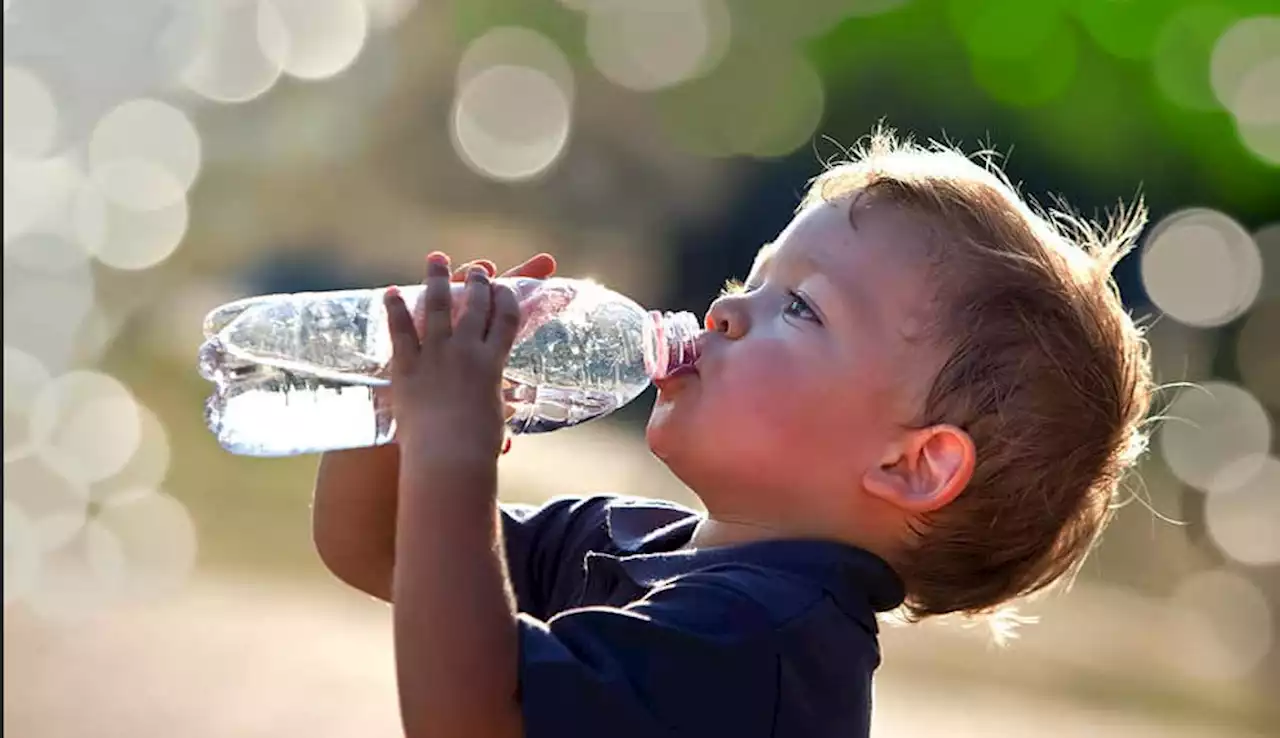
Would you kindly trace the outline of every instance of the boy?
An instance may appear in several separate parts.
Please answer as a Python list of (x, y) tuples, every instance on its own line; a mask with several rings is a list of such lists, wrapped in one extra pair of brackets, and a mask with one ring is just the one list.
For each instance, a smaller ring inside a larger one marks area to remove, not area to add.
[[(869, 733), (871, 676), (879, 661), (876, 614), (903, 606), (909, 617), (989, 614), (1072, 573), (1104, 526), (1120, 476), (1139, 454), (1152, 381), (1143, 340), (1119, 301), (1109, 271), (1133, 243), (1145, 215), (1139, 206), (1105, 234), (1067, 216), (1038, 217), (999, 175), (946, 148), (922, 149), (879, 131), (855, 160), (832, 168), (815, 181), (794, 220), (758, 257), (745, 286), (732, 286), (708, 311), (697, 371), (663, 382), (646, 432), (650, 447), (705, 503), (706, 516), (660, 502), (606, 498), (554, 501), (537, 511), (497, 506), (496, 460), (503, 447), (502, 369), (519, 317), (511, 291), (490, 285), (491, 266), (467, 269), (466, 307), (450, 328), (447, 259), (429, 256), (423, 336), (396, 296), (387, 299), (395, 349), (392, 390), (399, 445), (325, 455), (316, 488), (315, 539), (324, 562), (344, 581), (393, 603), (402, 718), (408, 736), (857, 736)], [(550, 274), (554, 262), (538, 256), (517, 271), (535, 277)]]

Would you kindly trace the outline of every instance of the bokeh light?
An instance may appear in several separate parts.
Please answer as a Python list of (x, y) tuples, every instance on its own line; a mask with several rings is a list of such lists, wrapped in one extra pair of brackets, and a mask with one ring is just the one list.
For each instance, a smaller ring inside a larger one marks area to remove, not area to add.
[(1280, 16), (1245, 17), (1229, 27), (1217, 40), (1212, 53), (1210, 76), (1213, 90), (1217, 100), (1234, 116), (1238, 137), (1247, 149), (1264, 161), (1280, 165)]
[[(333, 76), (343, 71), (354, 62), (364, 45), (368, 30), (368, 16), (362, 0), (267, 0), (259, 5), (259, 30), (262, 53), (289, 75), (302, 79), (315, 80)], [(282, 43), (274, 37), (276, 22), (282, 23), (288, 42)]]
[(1235, 122), (1237, 136), (1246, 149), (1262, 161), (1280, 167), (1280, 122), (1254, 122), (1237, 118)]
[(1041, 52), (1047, 41), (1065, 25), (1065, 20), (1058, 2), (1027, 3), (1020, 0), (948, 0), (949, 17), (971, 55), (979, 57), (1025, 60)]
[[(1272, 438), (1271, 421), (1259, 401), (1242, 388), (1228, 382), (1212, 381), (1183, 389), (1164, 412), (1159, 434), (1159, 447), (1166, 463), (1181, 481), (1201, 491), (1209, 492), (1217, 475), (1230, 464), (1242, 459), (1261, 460), (1269, 451)], [(1245, 473), (1248, 461), (1245, 466), (1237, 467), (1236, 473)]]
[[(1006, 56), (1002, 53), (976, 53), (970, 61), (974, 80), (996, 100), (1012, 105), (1026, 107), (1038, 106), (1055, 100), (1067, 90), (1075, 77), (1077, 66), (1077, 44), (1074, 29), (1062, 23), (1056, 23), (1049, 28), (1049, 35), (1038, 41), (1034, 49), (1023, 56)], [(1051, 4), (1045, 3), (1034, 6), (1048, 8)]]
[(525, 66), (497, 65), (475, 74), (458, 93), (451, 118), (451, 132), (456, 151), (469, 167), (483, 176), (504, 181), (530, 180), (546, 171), (562, 154), (570, 136), (571, 108), (569, 97), (552, 76), (541, 70)]
[(39, 158), (48, 153), (56, 137), (58, 121), (58, 112), (52, 94), (36, 74), (26, 69), (6, 64), (3, 72), (4, 118), (4, 152), (6, 157), (17, 156), (28, 158)]
[(24, 605), (44, 620), (67, 624), (81, 622), (98, 614), (119, 601), (116, 582), (111, 581), (112, 569), (118, 569), (111, 560), (123, 558), (111, 533), (96, 521), (90, 520), (80, 526), (66, 543), (43, 552), (39, 578), (24, 598)]
[(1265, 595), (1248, 579), (1229, 571), (1217, 570), (1192, 575), (1181, 583), (1171, 598), (1168, 613), (1173, 620), (1174, 646), (1167, 652), (1185, 672), (1194, 677), (1210, 681), (1231, 680), (1247, 674), (1265, 658), (1273, 645), (1273, 613)]
[(58, 374), (67, 368), (75, 354), (75, 340), (82, 323), (94, 305), (95, 293), (94, 281), (88, 263), (83, 261), (63, 270), (50, 272), (7, 260), (3, 275), (4, 293), (4, 343), (36, 357), (51, 373)]
[(85, 266), (90, 256), (84, 246), (76, 240), (57, 233), (33, 232), (16, 236), (4, 244), (4, 255), (6, 260), (25, 270), (53, 274), (70, 272)]
[(139, 403), (137, 409), (139, 424), (139, 440), (136, 451), (122, 469), (111, 477), (94, 483), (90, 488), (91, 500), (105, 500), (122, 491), (139, 489), (150, 490), (162, 488), (169, 472), (171, 459), (171, 445), (168, 431), (159, 416), (147, 406)]
[(25, 515), (29, 532), (39, 553), (54, 550), (66, 544), (76, 536), (86, 521), (90, 494), (89, 487), (81, 481), (67, 476), (37, 455), (28, 455), (18, 459), (7, 459), (4, 465), (4, 497), (19, 507)]
[(31, 408), (31, 434), (39, 456), (46, 464), (68, 478), (88, 483), (105, 479), (120, 472), (138, 449), (141, 433), (138, 405), (129, 389), (111, 376), (94, 371), (78, 370), (63, 375), (45, 385)]
[(730, 14), (724, 0), (615, 0), (590, 4), (588, 8), (586, 35), (587, 50), (597, 69), (608, 79), (630, 89), (648, 91), (674, 86), (706, 72), (715, 66), (728, 48), (730, 31)]
[(1164, 23), (1175, 6), (1167, 0), (1077, 0), (1072, 4), (1076, 14), (1095, 43), (1112, 55), (1126, 59), (1146, 59), (1152, 54), (1157, 38)]
[[(94, 129), (88, 143), (89, 172), (103, 192), (116, 201), (132, 209), (153, 210), (171, 205), (191, 187), (200, 169), (201, 149), (198, 133), (190, 120), (181, 110), (161, 101), (143, 98), (124, 102), (102, 118)], [(175, 180), (180, 186), (176, 190), (165, 180)]]
[(1218, 101), (1238, 119), (1253, 123), (1280, 123), (1280, 16), (1262, 16), (1241, 19), (1225, 31), (1216, 41), (1211, 58), (1211, 83)]
[(199, 4), (199, 32), (192, 58), (180, 74), (181, 81), (195, 93), (214, 101), (228, 103), (246, 102), (262, 95), (276, 83), (282, 74), (284, 61), (289, 58), (289, 33), (281, 14), (271, 0), (228, 0), (224, 2), (203, 2)]
[(13, 238), (21, 234), (31, 232), (58, 233), (64, 231), (75, 195), (84, 182), (84, 174), (69, 155), (31, 161), (20, 160), (6, 156), (4, 162), (4, 237), (6, 244)]
[(743, 154), (764, 158), (784, 156), (811, 142), (824, 113), (825, 93), (823, 82), (807, 59), (794, 51), (763, 47), (732, 54), (710, 74), (664, 93), (661, 101), (665, 127), (674, 141), (687, 150), (709, 156), (727, 156)]
[(186, 507), (170, 495), (148, 488), (131, 488), (113, 494), (104, 501), (90, 529), (88, 555), (99, 576), (110, 584), (117, 597), (147, 598), (171, 594), (185, 584), (195, 566), (197, 550), (195, 526)]
[[(51, 379), (48, 369), (35, 357), (5, 343), (3, 350), (4, 408), (6, 413), (25, 413), (30, 409), (37, 395)], [(6, 430), (6, 441), (10, 438)]]
[(1257, 296), (1262, 284), (1262, 262), (1258, 247), (1250, 234), (1235, 220), (1217, 211), (1195, 208), (1177, 212), (1163, 219), (1151, 232), (1143, 248), (1141, 260), (1142, 281), (1148, 294), (1158, 308), (1175, 319), (1193, 326), (1210, 327), (1228, 323), (1245, 312)]
[[(108, 176), (101, 177), (102, 182), (79, 188), (71, 216), (77, 238), (96, 259), (107, 266), (123, 270), (137, 270), (153, 267), (168, 258), (179, 246), (187, 230), (189, 222), (188, 204), (183, 185), (166, 170), (157, 166), (134, 160), (123, 164), (124, 171), (119, 179)], [(140, 209), (132, 206), (139, 204), (137, 197), (143, 202), (165, 202), (170, 203), (158, 208)], [(102, 187), (114, 187), (119, 185), (125, 194), (115, 193), (110, 188), (104, 194)], [(129, 172), (144, 171), (136, 180), (129, 179)]]
[(465, 89), (474, 78), (494, 67), (503, 66), (526, 67), (545, 73), (554, 80), (566, 98), (572, 103), (576, 87), (573, 69), (561, 49), (547, 37), (527, 28), (512, 26), (505, 26), (490, 30), (470, 43), (466, 48), (459, 62), (456, 77), (456, 89)]
[(1206, 498), (1205, 517), (1210, 536), (1220, 550), (1234, 560), (1244, 564), (1259, 566), (1280, 563), (1280, 492), (1280, 459), (1272, 456), (1257, 458), (1244, 458), (1236, 460), (1219, 471), (1210, 484), (1211, 494)]
[(1211, 59), (1218, 40), (1237, 18), (1237, 12), (1220, 4), (1192, 4), (1179, 9), (1164, 24), (1157, 38), (1153, 58), (1155, 77), (1160, 90), (1174, 103), (1192, 110), (1213, 110), (1219, 107), (1210, 78)]
[(4, 393), (4, 458), (6, 462), (34, 452), (34, 446), (30, 441), (29, 412), (34, 399), (51, 379), (50, 372), (38, 358), (5, 343), (3, 351)]
[(135, 159), (112, 161), (95, 167), (91, 174), (92, 180), (97, 189), (110, 203), (134, 212), (145, 212), (158, 210), (175, 204), (185, 196), (181, 182), (163, 167), (152, 161)]

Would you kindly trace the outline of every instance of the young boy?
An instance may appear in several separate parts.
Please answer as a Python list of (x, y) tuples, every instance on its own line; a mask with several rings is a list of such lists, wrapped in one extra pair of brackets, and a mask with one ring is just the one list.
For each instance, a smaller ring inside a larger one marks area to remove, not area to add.
[[(702, 500), (705, 516), (665, 503), (609, 497), (556, 500), (535, 511), (496, 503), (497, 459), (503, 447), (502, 369), (519, 317), (511, 291), (490, 284), (491, 265), (468, 268), (463, 315), (450, 327), (447, 259), (429, 256), (423, 338), (399, 297), (387, 300), (395, 350), (392, 387), (398, 445), (325, 455), (316, 488), (314, 537), (323, 560), (343, 581), (392, 602), (402, 717), (408, 736), (731, 736), (735, 738), (868, 735), (872, 673), (879, 663), (876, 614), (903, 606), (910, 617), (990, 613), (1073, 572), (1103, 527), (1120, 477), (1141, 450), (1151, 382), (1144, 342), (1117, 296), (1109, 271), (1137, 237), (1144, 215), (1139, 206), (1104, 233), (1068, 216), (1039, 217), (999, 175), (950, 150), (902, 144), (880, 131), (853, 161), (832, 168), (815, 181), (793, 222), (759, 254), (745, 286), (733, 286), (709, 308), (697, 371), (662, 383), (646, 434), (650, 447)], [(540, 278), (555, 268), (549, 257), (536, 257), (516, 271)]]

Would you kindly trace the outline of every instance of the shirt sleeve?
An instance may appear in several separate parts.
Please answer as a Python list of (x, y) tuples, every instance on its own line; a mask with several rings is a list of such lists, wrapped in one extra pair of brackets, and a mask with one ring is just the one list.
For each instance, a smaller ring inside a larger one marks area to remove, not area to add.
[(540, 507), (518, 504), (504, 504), (500, 507), (509, 578), (516, 596), (519, 610), (538, 618), (545, 618), (560, 609), (581, 583), (585, 552), (603, 546), (608, 540), (606, 509), (611, 498), (602, 496), (586, 498), (561, 498), (553, 500)]
[(520, 644), (520, 692), (526, 738), (697, 736), (723, 735), (747, 738), (770, 736), (778, 697), (779, 660), (769, 614), (728, 577), (701, 571), (654, 590), (645, 598), (620, 609), (597, 607), (567, 611), (544, 623), (523, 613), (519, 618)]

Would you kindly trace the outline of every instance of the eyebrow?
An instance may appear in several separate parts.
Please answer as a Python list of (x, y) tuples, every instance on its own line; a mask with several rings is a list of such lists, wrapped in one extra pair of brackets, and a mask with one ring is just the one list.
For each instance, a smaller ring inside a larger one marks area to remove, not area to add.
[(882, 323), (879, 305), (863, 291), (843, 287), (829, 276), (829, 271), (823, 261), (810, 255), (805, 255), (800, 258), (810, 272), (820, 277), (826, 287), (821, 295), (813, 295), (814, 299), (825, 299), (829, 302), (837, 301), (841, 312), (848, 313), (851, 319), (876, 326)]

